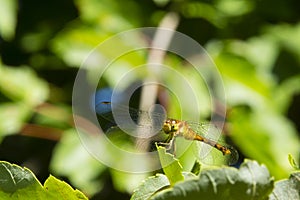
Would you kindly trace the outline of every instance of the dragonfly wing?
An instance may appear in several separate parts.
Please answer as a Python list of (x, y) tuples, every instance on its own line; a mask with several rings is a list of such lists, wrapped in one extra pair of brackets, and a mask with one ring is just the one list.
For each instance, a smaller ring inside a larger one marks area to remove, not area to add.
[(109, 121), (114, 123), (123, 121), (125, 123), (129, 121), (133, 121), (138, 124), (139, 119), (142, 119), (144, 124), (151, 124), (151, 121), (156, 119), (160, 119), (164, 120), (165, 117), (160, 117), (163, 116), (159, 113), (157, 113), (149, 114), (148, 112), (129, 107), (121, 104), (112, 104), (105, 102), (104, 101), (103, 106), (100, 102), (101, 108), (105, 109), (102, 111), (104, 112), (99, 112), (99, 115), (105, 119)]
[(100, 116), (106, 120), (108, 120), (112, 125), (117, 126), (125, 132), (131, 135), (135, 135), (138, 137), (146, 138), (154, 136), (157, 133), (162, 129), (163, 122), (166, 116), (162, 113), (141, 111), (121, 104), (112, 104), (105, 102), (105, 106), (110, 106), (110, 107), (110, 112), (101, 113)]
[(204, 123), (186, 122), (189, 124), (190, 128), (194, 130), (197, 134), (202, 136), (208, 139), (210, 139), (214, 141), (220, 141), (224, 143), (224, 138), (219, 128), (213, 124), (211, 123)]

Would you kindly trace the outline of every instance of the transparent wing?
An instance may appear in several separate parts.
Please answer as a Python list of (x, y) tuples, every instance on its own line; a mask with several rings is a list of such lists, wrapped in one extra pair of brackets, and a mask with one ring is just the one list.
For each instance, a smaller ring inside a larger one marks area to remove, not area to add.
[(109, 102), (101, 102), (95, 106), (99, 105), (108, 112), (100, 113), (100, 116), (107, 120), (111, 123), (111, 126), (117, 126), (124, 131), (128, 133), (132, 133), (132, 132), (137, 130), (142, 133), (142, 137), (152, 136), (159, 132), (162, 128), (163, 123), (166, 118), (165, 113), (160, 111), (155, 110), (150, 112), (138, 110), (121, 104), (112, 104)]
[(153, 120), (158, 120), (162, 121), (166, 119), (166, 115), (163, 111), (155, 110), (150, 112), (138, 110), (139, 109), (132, 108), (128, 106), (120, 104), (112, 104), (109, 102), (101, 102), (96, 105), (97, 106), (95, 107), (100, 106), (107, 112), (99, 113), (103, 118), (104, 118), (110, 121), (110, 122), (115, 123), (115, 116), (113, 115), (122, 115), (125, 117), (123, 118), (130, 116), (132, 120), (138, 123), (139, 119), (143, 118), (143, 124), (152, 124)]
[(208, 139), (212, 140), (216, 142), (219, 141), (217, 142), (225, 143), (224, 137), (221, 132), (220, 129), (211, 123), (205, 122), (200, 123), (187, 121), (187, 122), (191, 129), (193, 129), (197, 134), (202, 136)]

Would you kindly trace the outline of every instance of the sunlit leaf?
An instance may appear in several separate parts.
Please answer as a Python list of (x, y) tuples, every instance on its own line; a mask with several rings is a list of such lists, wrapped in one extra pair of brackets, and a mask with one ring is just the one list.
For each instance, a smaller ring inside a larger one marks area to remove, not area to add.
[(283, 200), (300, 199), (300, 173), (298, 172), (291, 174), (291, 175), (288, 180), (282, 180), (275, 183), (275, 187), (273, 191), (270, 195), (270, 200)]
[(295, 170), (299, 170), (300, 168), (299, 169), (299, 164), (297, 164), (294, 158), (291, 154), (288, 154), (288, 159), (290, 164)]
[[(231, 85), (228, 85), (228, 93), (232, 99), (233, 91), (235, 95), (243, 95), (244, 93), (237, 90), (233, 87), (238, 87), (244, 86), (244, 90), (248, 88), (260, 94), (260, 95), (268, 97), (270, 94), (269, 82), (258, 74), (257, 73), (254, 65), (244, 58), (240, 56), (229, 53), (224, 52), (218, 56), (215, 60), (217, 66), (221, 73), (223, 77), (227, 79)], [(250, 94), (254, 97), (255, 94)], [(250, 92), (252, 91), (247, 91)]]
[(170, 2), (170, 0), (152, 0), (159, 6), (164, 6)]
[(268, 30), (268, 33), (284, 46), (286, 48), (290, 51), (295, 55), (297, 55), (297, 58), (300, 63), (299, 57), (300, 53), (300, 38), (298, 37), (300, 33), (300, 24), (298, 23), (294, 25), (288, 24), (282, 24), (275, 26), (269, 26), (267, 30)]
[(83, 193), (76, 189), (75, 191), (70, 185), (69, 186), (66, 182), (58, 180), (58, 179), (53, 176), (51, 176), (45, 181), (44, 186), (44, 190), (48, 191), (47, 192), (47, 194), (46, 198), (50, 200), (49, 196), (50, 197), (54, 199), (63, 199), (78, 200), (76, 199), (83, 200), (87, 200), (87, 198)]
[(143, 183), (135, 190), (133, 196), (132, 194), (131, 200), (143, 200), (148, 199), (158, 191), (163, 188), (169, 186), (169, 182), (167, 177), (165, 175), (161, 174), (156, 174), (158, 175), (152, 176), (143, 181)]
[(18, 132), (23, 127), (24, 123), (31, 115), (31, 110), (27, 107), (21, 104), (11, 103), (7, 103), (5, 104), (1, 104), (0, 107), (0, 139), (1, 141), (1, 137)]
[(298, 155), (300, 142), (297, 138), (295, 128), (284, 117), (273, 112), (270, 112), (266, 110), (262, 110), (251, 112), (241, 109), (237, 109), (230, 113), (230, 119), (232, 122), (230, 127), (233, 141), (237, 143), (241, 151), (248, 157), (255, 157), (259, 161), (264, 163), (276, 178), (281, 178), (286, 177), (291, 169), (290, 165), (287, 159), (287, 154)]
[(229, 0), (225, 1), (218, 1), (216, 6), (219, 10), (229, 16), (238, 16), (243, 15), (252, 11), (254, 7), (254, 3), (253, 2), (248, 0), (248, 1), (231, 0), (227, 1)]
[(81, 199), (87, 199), (83, 193), (79, 191), (74, 189), (66, 183), (55, 178), (56, 177), (51, 176), (46, 180), (44, 186), (41, 185), (34, 175), (29, 169), (25, 168), (3, 161), (0, 161), (0, 193), (1, 199), (5, 200), (33, 199), (38, 200), (51, 199), (70, 199), (74, 200)]
[(182, 199), (182, 198), (190, 200), (195, 199), (199, 199), (200, 196), (202, 200), (203, 199), (247, 199), (266, 199), (272, 190), (273, 188), (273, 180), (265, 166), (261, 166), (256, 162), (248, 161), (241, 165), (239, 170), (232, 168), (223, 168), (207, 170), (202, 171), (200, 177), (196, 179), (189, 180), (175, 184), (174, 187), (159, 191), (150, 199)]
[(171, 186), (175, 184), (175, 183), (183, 180), (184, 178), (182, 174), (182, 167), (177, 159), (171, 154), (166, 152), (166, 149), (163, 147), (157, 146), (159, 156), (161, 165), (166, 176), (167, 176)]
[(115, 1), (103, 0), (100, 2), (96, 0), (89, 1), (77, 0), (75, 2), (78, 6), (80, 10), (80, 15), (83, 20), (97, 25), (101, 27), (103, 32), (119, 32), (123, 30), (129, 29), (134, 27), (133, 24), (139, 24), (140, 19), (139, 15), (142, 13), (138, 9), (137, 3), (131, 0), (126, 2), (126, 7), (124, 7), (123, 1), (117, 0)]
[[(166, 175), (161, 174), (157, 174), (154, 176), (148, 177), (148, 178), (144, 180), (142, 184), (135, 190), (131, 198), (131, 200), (142, 200), (151, 198), (151, 196), (153, 196), (158, 192), (161, 190), (162, 190), (166, 189), (170, 187), (170, 184), (168, 179)], [(183, 175), (185, 180), (194, 179), (197, 177), (192, 173), (187, 172), (183, 172), (182, 175)]]
[(286, 113), (288, 111), (290, 104), (296, 94), (297, 95), (300, 91), (300, 75), (298, 74), (294, 76), (285, 80), (276, 88), (274, 96), (277, 98), (274, 98), (274, 109), (275, 109), (282, 113)]
[(227, 23), (227, 19), (225, 17), (223, 13), (219, 12), (218, 11), (215, 6), (211, 4), (193, 1), (185, 4), (182, 6), (181, 11), (185, 17), (190, 18), (202, 18), (208, 21), (217, 27), (222, 27)]
[(13, 165), (7, 162), (1, 160), (0, 165), (0, 175), (1, 177), (0, 182), (0, 186), (2, 193), (14, 193), (18, 190), (26, 188), (26, 187), (37, 188), (40, 186), (38, 182), (32, 172), (25, 168), (25, 169), (22, 168), (16, 165)]
[(17, 22), (17, 17), (18, 5), (17, 7), (18, 1), (16, 0), (1, 0), (0, 3), (0, 34), (3, 38), (7, 40), (11, 40), (14, 36), (15, 34), (15, 30)]
[(138, 187), (142, 181), (149, 177), (150, 173), (130, 173), (119, 171), (112, 169), (110, 169), (110, 171), (115, 189), (122, 192), (132, 193), (132, 191)]
[(91, 156), (80, 141), (78, 136), (75, 130), (71, 129), (63, 133), (63, 136), (60, 141), (57, 145), (53, 153), (53, 157), (51, 161), (51, 168), (55, 174), (68, 177), (72, 181), (73, 185), (79, 188), (88, 194), (92, 195), (99, 190), (102, 186), (101, 181), (97, 181), (97, 177), (106, 167), (104, 166)]
[(22, 67), (16, 68), (5, 66), (0, 66), (0, 91), (9, 98), (15, 101), (19, 101), (27, 105), (31, 106), (35, 106), (43, 102), (48, 96), (48, 87), (45, 81), (41, 79), (28, 67)]
[[(52, 48), (69, 66), (80, 66), (82, 63), (96, 46), (100, 44), (111, 36), (126, 30), (136, 27), (132, 24), (138, 24), (141, 19), (139, 16), (139, 10), (135, 1), (130, 1), (126, 2), (126, 6), (124, 7), (122, 2), (105, 0), (100, 2), (95, 0), (89, 1), (76, 0), (75, 2), (79, 9), (80, 18), (82, 21), (78, 20), (73, 22), (52, 41)], [(114, 44), (110, 44), (105, 50), (106, 52), (99, 53), (98, 57), (93, 59), (102, 59), (107, 57), (106, 53), (117, 51), (130, 40), (120, 42), (117, 38)], [(111, 48), (116, 47), (118, 48)]]

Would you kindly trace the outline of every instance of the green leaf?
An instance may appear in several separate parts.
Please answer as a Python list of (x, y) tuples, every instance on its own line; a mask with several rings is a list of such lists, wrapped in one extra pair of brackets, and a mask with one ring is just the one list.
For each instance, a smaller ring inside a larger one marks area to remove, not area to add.
[(47, 192), (47, 197), (53, 197), (53, 199), (66, 199), (70, 200), (83, 199), (87, 199), (83, 193), (76, 189), (75, 191), (70, 185), (63, 181), (61, 181), (52, 176), (51, 176), (45, 181), (44, 188)]
[(277, 199), (283, 200), (300, 199), (300, 173), (298, 172), (291, 174), (291, 175), (288, 180), (285, 180), (279, 181), (275, 183), (275, 187), (269, 198), (271, 200), (279, 200)]
[(15, 33), (15, 30), (17, 22), (18, 1), (16, 0), (1, 0), (0, 3), (0, 35), (6, 40), (10, 40), (14, 37)]
[(81, 199), (87, 199), (84, 194), (79, 191), (74, 189), (66, 183), (55, 178), (56, 177), (51, 176), (45, 181), (44, 188), (29, 169), (18, 166), (14, 164), (11, 164), (5, 161), (0, 161), (0, 192), (1, 200), (19, 200), (28, 199), (41, 200), (48, 199), (46, 200), (65, 199), (70, 199), (74, 200)]
[(184, 176), (182, 174), (182, 167), (177, 159), (171, 154), (166, 152), (166, 148), (159, 146), (157, 146), (159, 156), (161, 165), (166, 176), (167, 176), (171, 186), (172, 186), (177, 182), (184, 180)]
[(106, 167), (90, 155), (88, 151), (84, 147), (80, 141), (75, 129), (71, 129), (64, 132), (62, 137), (60, 141), (56, 146), (53, 153), (53, 158), (52, 158), (50, 167), (53, 172), (58, 175), (67, 177), (71, 181), (74, 186), (79, 188), (89, 195), (93, 195), (102, 187), (101, 183), (97, 178)]
[(15, 101), (20, 101), (25, 104), (29, 106), (35, 106), (43, 102), (48, 96), (49, 90), (47, 84), (34, 73), (34, 71), (27, 67), (22, 67), (16, 68), (0, 65), (0, 92), (7, 96), (9, 98)]
[(274, 107), (275, 109), (282, 113), (287, 113), (290, 108), (290, 105), (296, 95), (299, 94), (300, 90), (300, 74), (297, 74), (292, 77), (285, 80), (280, 84), (274, 92), (275, 92), (274, 97)]
[(294, 54), (298, 60), (299, 62), (300, 48), (300, 38), (298, 37), (300, 33), (300, 25), (299, 23), (295, 24), (287, 24), (283, 23), (275, 26), (269, 26), (267, 29), (268, 34), (270, 34), (277, 42), (281, 43), (283, 47), (287, 49)]
[[(221, 73), (224, 78), (227, 88), (226, 94), (230, 95), (231, 101), (233, 102), (241, 99), (234, 100), (233, 97), (240, 98), (245, 98), (244, 101), (250, 101), (253, 99), (245, 99), (248, 98), (254, 98), (269, 97), (270, 93), (270, 89), (269, 87), (272, 82), (264, 77), (257, 73), (255, 66), (251, 63), (245, 58), (239, 55), (229, 52), (223, 52), (218, 55), (215, 59), (216, 64)], [(262, 96), (254, 96), (255, 93), (257, 93)], [(232, 93), (237, 91), (240, 93)], [(235, 87), (233, 92), (232, 89), (233, 87)], [(242, 92), (246, 89), (247, 91)]]
[(235, 16), (239, 16), (244, 15), (252, 11), (254, 7), (254, 3), (253, 1), (245, 0), (247, 1), (231, 0), (228, 0), (224, 1), (217, 1), (216, 7), (217, 7), (220, 13), (224, 13), (226, 17), (227, 16), (231, 16), (233, 17)]
[(113, 182), (114, 188), (118, 191), (131, 194), (141, 183), (144, 180), (151, 175), (149, 174), (151, 173), (132, 173), (128, 172), (120, 171), (111, 168), (109, 169), (111, 176), (111, 178)]
[(290, 164), (295, 170), (299, 170), (300, 169), (298, 164), (296, 162), (294, 158), (291, 154), (288, 154), (288, 159)]
[(169, 186), (169, 182), (167, 176), (166, 176), (162, 174), (157, 174), (154, 176), (152, 176), (145, 180), (134, 192), (131, 198), (131, 200), (141, 200), (148, 199), (156, 192), (160, 190), (165, 187)]
[(193, 174), (198, 175), (200, 174), (201, 170), (201, 163), (197, 160), (196, 160), (194, 165), (191, 171)]
[[(131, 0), (126, 2), (126, 7), (124, 7), (122, 1), (118, 1), (102, 0), (101, 2), (93, 0), (91, 1), (87, 1), (77, 0), (75, 3), (77, 4), (81, 21), (77, 20), (71, 23), (55, 37), (52, 43), (52, 50), (56, 53), (70, 66), (80, 66), (82, 62), (86, 59), (94, 48), (100, 44), (111, 36), (112, 36), (116, 33), (133, 28), (138, 24), (141, 19), (139, 13), (140, 11), (137, 3)], [(125, 46), (139, 38), (137, 37), (134, 38), (129, 40), (123, 38), (124, 40), (116, 38), (112, 41), (109, 42), (110, 44), (99, 52), (99, 56), (110, 59), (110, 54), (117, 55), (113, 52), (117, 52)], [(131, 60), (133, 61), (140, 58), (136, 57)], [(114, 49), (110, 47), (117, 46), (118, 48)], [(112, 56), (111, 57), (114, 61), (116, 57)], [(124, 66), (118, 67), (119, 71)], [(101, 29), (101, 31), (95, 31), (95, 29)], [(99, 64), (97, 60), (97, 66)], [(120, 59), (119, 57), (116, 61)]]
[[(131, 198), (131, 200), (141, 200), (148, 199), (157, 192), (159, 191), (170, 187), (169, 181), (166, 175), (161, 174), (157, 174), (154, 176), (152, 176), (143, 181), (143, 182), (134, 192)], [(182, 175), (183, 175), (185, 180), (194, 179), (197, 177), (195, 174), (188, 172), (183, 172)]]
[(157, 5), (162, 7), (169, 3), (171, 1), (169, 0), (153, 0), (153, 2)]
[(193, 1), (182, 5), (181, 7), (181, 11), (183, 15), (187, 18), (202, 18), (206, 20), (215, 26), (220, 28), (225, 26), (227, 22), (227, 18), (221, 13), (211, 4)]
[[(293, 155), (297, 155), (299, 151), (299, 147), (300, 143), (295, 129), (291, 123), (283, 116), (273, 112), (261, 108), (260, 110), (250, 112), (242, 109), (237, 109), (230, 114), (229, 118), (232, 122), (231, 131), (232, 140), (238, 145), (243, 154), (249, 157), (255, 157), (257, 161), (263, 162), (267, 166), (273, 176), (274, 175), (278, 179), (287, 177), (289, 175), (291, 168), (286, 156), (290, 153)], [(280, 148), (277, 147), (280, 143)]]
[(23, 104), (13, 103), (2, 103), (0, 106), (0, 142), (4, 136), (18, 132), (22, 128), (25, 121), (31, 116), (31, 112), (33, 112), (28, 107)]
[[(135, 26), (140, 24), (141, 17), (143, 13), (139, 8), (138, 3), (134, 1), (130, 0), (126, 2), (126, 8), (122, 3), (124, 2), (120, 0), (113, 1), (107, 0), (98, 1), (96, 0), (89, 1), (77, 0), (75, 2), (79, 9), (80, 14), (80, 18), (90, 24), (94, 24), (101, 27), (101, 32), (107, 32), (105, 31), (114, 32), (119, 32), (123, 30), (127, 30)], [(101, 10), (101, 12), (98, 11)]]
[(239, 170), (229, 167), (214, 169), (204, 170), (198, 179), (193, 179), (178, 183), (174, 185), (174, 187), (166, 189), (156, 193), (152, 199), (199, 199), (200, 196), (202, 200), (203, 199), (266, 199), (272, 190), (273, 188), (273, 180), (270, 175), (266, 167), (260, 165), (254, 161), (247, 161), (242, 164)]
[(2, 65), (0, 61), (0, 96), (5, 96), (5, 101), (10, 101), (0, 104), (0, 138), (6, 135), (14, 133), (19, 132), (23, 125), (33, 113), (35, 107), (43, 102), (47, 99), (49, 90), (46, 82), (39, 78), (30, 68), (26, 67), (20, 67), (16, 68)]
[(28, 187), (32, 187), (34, 186), (38, 188), (39, 184), (34, 175), (28, 169), (24, 168), (24, 169), (18, 166), (13, 164), (13, 165), (7, 162), (1, 160), (0, 165), (0, 177), (1, 175), (0, 184), (0, 188), (1, 192), (8, 193), (15, 193), (17, 190)]

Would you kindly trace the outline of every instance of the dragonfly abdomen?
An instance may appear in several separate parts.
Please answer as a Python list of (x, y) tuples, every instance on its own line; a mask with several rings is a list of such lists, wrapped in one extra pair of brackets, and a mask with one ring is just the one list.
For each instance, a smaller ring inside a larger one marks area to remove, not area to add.
[(188, 124), (183, 124), (182, 127), (182, 129), (180, 125), (179, 127), (181, 128), (180, 132), (180, 136), (181, 134), (185, 139), (190, 140), (195, 140), (203, 142), (217, 149), (222, 152), (223, 155), (231, 154), (231, 151), (226, 147), (216, 142), (201, 136), (202, 135), (199, 135), (188, 126), (186, 125)]
[(231, 152), (228, 148), (224, 146), (209, 139), (203, 137), (199, 135), (196, 135), (194, 139), (200, 141), (201, 141), (217, 149), (223, 153), (223, 155), (231, 154)]

